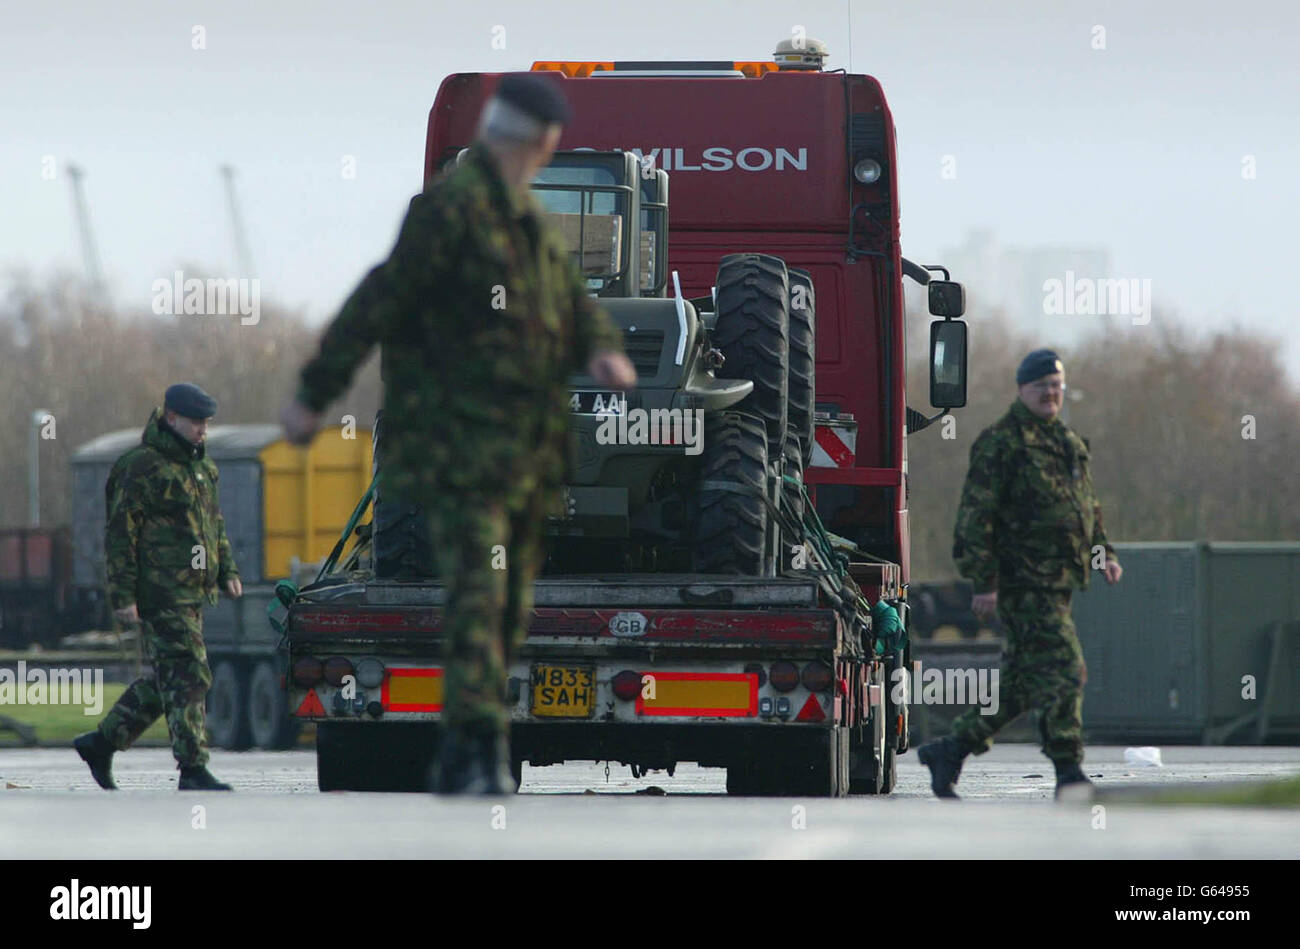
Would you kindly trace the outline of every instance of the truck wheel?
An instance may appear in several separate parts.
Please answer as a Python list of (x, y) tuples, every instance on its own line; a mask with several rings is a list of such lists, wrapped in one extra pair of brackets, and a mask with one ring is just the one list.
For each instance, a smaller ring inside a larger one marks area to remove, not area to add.
[(810, 464), (814, 434), (815, 386), (815, 295), (811, 275), (807, 270), (789, 269), (790, 302), (789, 313), (789, 334), (788, 432), (798, 437), (804, 467)]
[(218, 663), (213, 672), (213, 681), (206, 698), (205, 722), (211, 736), (212, 745), (219, 748), (240, 751), (248, 749), (252, 743), (246, 712), (246, 699), (247, 685), (243, 669), (235, 661), (225, 660)]
[(880, 794), (891, 794), (895, 787), (897, 772), (897, 753), (893, 745), (887, 743), (885, 749), (885, 755)]
[(299, 721), (289, 713), (286, 694), (280, 686), (280, 678), (272, 662), (264, 660), (256, 663), (249, 681), (247, 700), (248, 719), (252, 742), (262, 750), (283, 750), (292, 746), (297, 736)]
[(783, 794), (825, 797), (839, 797), (848, 793), (848, 777), (849, 731), (842, 726), (810, 733), (802, 743), (801, 753), (793, 755), (787, 773)]
[(424, 722), (403, 723), (322, 722), (317, 725), (316, 744), (319, 790), (327, 791), (427, 792), (428, 772), (437, 748), (437, 724)]
[(710, 338), (725, 358), (724, 365), (715, 372), (721, 378), (753, 380), (755, 390), (736, 407), (763, 418), (767, 430), (769, 455), (776, 458), (782, 450), (788, 415), (789, 357), (789, 284), (786, 266), (780, 258), (757, 254), (735, 254), (723, 258), (717, 275), (716, 322)]
[[(767, 443), (763, 423), (750, 416), (729, 412), (719, 414), (707, 428), (701, 468), (701, 487), (697, 492), (698, 511), (692, 555), (694, 570), (698, 572), (762, 576), (766, 558), (769, 517), (762, 498), (767, 486)], [(741, 486), (745, 491), (730, 489), (730, 485)]]

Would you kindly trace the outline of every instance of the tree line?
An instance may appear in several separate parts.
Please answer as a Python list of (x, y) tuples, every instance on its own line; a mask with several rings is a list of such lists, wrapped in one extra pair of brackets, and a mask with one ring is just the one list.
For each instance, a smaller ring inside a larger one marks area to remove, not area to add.
[[(1275, 340), (1236, 327), (1200, 334), (1159, 310), (1147, 327), (1121, 332), (1103, 321), (1075, 347), (1055, 346), (1067, 366), (1067, 422), (1090, 441), (1106, 526), (1111, 540), (1300, 540), (1300, 394), (1288, 378)], [(7, 408), (0, 436), (0, 527), (26, 524), (28, 432), (32, 411), (44, 408), (54, 417), (54, 437), (41, 441), (41, 524), (67, 524), (71, 515), (70, 456), (80, 444), (112, 430), (140, 429), (170, 382), (194, 381), (216, 396), (220, 407), (215, 423), (271, 423), (297, 386), (297, 372), (315, 348), (321, 327), (308, 325), (301, 313), (265, 303), (258, 323), (244, 326), (237, 316), (165, 316), (104, 307), (76, 280), (59, 277), (40, 287), (16, 274), (0, 307), (0, 404)], [(974, 437), (1002, 414), (1015, 397), (1014, 370), (1025, 352), (1054, 341), (1019, 333), (997, 314), (971, 316), (969, 404), (957, 412), (948, 434), (939, 423), (908, 437), (913, 578), (938, 581), (956, 576), (950, 557), (953, 520)], [(928, 316), (915, 312), (909, 316), (909, 405), (928, 408)], [(368, 425), (381, 400), (377, 361), (373, 356), (334, 411)]]

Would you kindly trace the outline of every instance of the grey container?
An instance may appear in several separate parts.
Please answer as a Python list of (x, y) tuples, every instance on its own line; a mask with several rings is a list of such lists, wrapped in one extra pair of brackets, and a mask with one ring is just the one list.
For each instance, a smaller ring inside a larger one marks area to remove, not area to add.
[(1227, 743), (1275, 743), (1300, 741), (1300, 543), (1184, 543), (1121, 543), (1115, 546), (1125, 573), (1120, 584), (1111, 588), (1095, 574), (1089, 591), (1075, 595), (1073, 612), (1088, 668), (1084, 705), (1084, 728), (1089, 741)]
[[(263, 579), (262, 468), (259, 452), (282, 435), (278, 425), (223, 425), (210, 428), (206, 442), (206, 452), (220, 468), (219, 501), (236, 564), (244, 584), (259, 583)], [(83, 587), (98, 587), (104, 584), (103, 550), (106, 511), (104, 491), (110, 469), (118, 458), (141, 441), (141, 429), (129, 429), (103, 435), (79, 447), (72, 456), (73, 492), (73, 583)]]

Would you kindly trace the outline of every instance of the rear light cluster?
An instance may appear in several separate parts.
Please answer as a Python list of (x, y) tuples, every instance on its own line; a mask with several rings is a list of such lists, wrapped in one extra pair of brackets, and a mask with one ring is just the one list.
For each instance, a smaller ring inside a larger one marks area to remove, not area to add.
[(377, 688), (382, 684), (386, 671), (382, 662), (372, 658), (364, 659), (354, 665), (348, 658), (335, 656), (323, 660), (313, 657), (301, 657), (294, 661), (291, 670), (291, 679), (297, 687), (310, 688), (323, 683), (336, 687), (343, 686), (345, 676), (353, 676), (357, 685), (363, 688)]
[[(776, 691), (784, 693), (792, 691), (801, 684), (806, 689), (813, 692), (829, 692), (835, 684), (834, 673), (830, 666), (823, 662), (816, 660), (809, 662), (800, 670), (794, 662), (783, 660), (772, 663), (769, 671), (757, 663), (746, 664), (744, 673), (756, 675), (759, 688), (769, 682)], [(612, 690), (619, 700), (632, 701), (640, 694), (643, 684), (643, 673), (631, 670), (622, 670), (611, 679)], [(788, 714), (790, 704), (788, 698), (781, 698), (778, 704), (782, 705)], [(763, 698), (759, 706), (770, 706), (772, 699)]]

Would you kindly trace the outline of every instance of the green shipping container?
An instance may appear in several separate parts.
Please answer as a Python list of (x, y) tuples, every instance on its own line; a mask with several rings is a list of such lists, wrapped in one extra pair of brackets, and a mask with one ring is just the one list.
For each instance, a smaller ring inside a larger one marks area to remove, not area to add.
[(1073, 612), (1088, 668), (1084, 705), (1084, 729), (1090, 742), (1293, 743), (1300, 741), (1300, 543), (1186, 543), (1121, 543), (1115, 546), (1125, 571), (1121, 583), (1112, 588), (1095, 575), (1089, 591), (1076, 595)]

